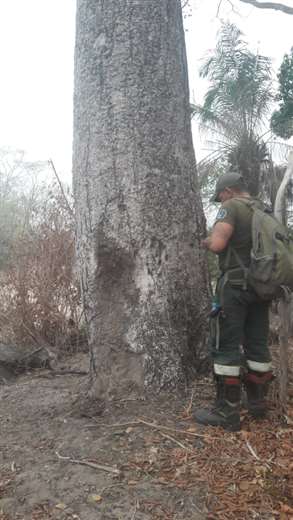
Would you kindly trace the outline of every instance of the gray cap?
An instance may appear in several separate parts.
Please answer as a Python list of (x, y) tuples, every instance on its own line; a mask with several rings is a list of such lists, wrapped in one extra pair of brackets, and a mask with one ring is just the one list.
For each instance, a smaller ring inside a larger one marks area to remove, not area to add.
[(220, 176), (216, 184), (215, 190), (214, 194), (210, 200), (210, 202), (220, 202), (219, 197), (220, 192), (227, 188), (237, 187), (245, 189), (246, 187), (243, 177), (240, 173), (234, 172), (229, 172)]

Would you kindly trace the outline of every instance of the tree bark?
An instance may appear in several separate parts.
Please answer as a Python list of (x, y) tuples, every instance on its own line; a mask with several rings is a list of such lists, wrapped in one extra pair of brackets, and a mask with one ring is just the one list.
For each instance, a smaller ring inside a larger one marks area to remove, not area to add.
[(77, 251), (91, 356), (92, 389), (95, 396), (103, 398), (132, 389), (150, 388), (157, 390), (185, 382), (199, 365), (205, 351), (207, 305), (209, 296), (207, 266), (199, 243), (206, 229), (197, 179), (191, 132), (186, 54), (180, 4), (178, 0), (78, 0), (75, 64), (73, 178), (77, 225)]
[[(278, 307), (281, 324), (280, 331), (280, 362), (279, 385), (279, 399), (281, 412), (286, 415), (287, 411), (288, 383), (288, 346), (290, 326), (291, 325), (290, 298), (286, 293), (280, 301)], [(286, 195), (286, 190), (293, 173), (293, 152), (290, 152), (288, 160), (288, 166), (276, 196), (274, 212), (275, 217), (281, 222), (286, 225), (286, 211), (284, 211), (286, 207), (285, 201)]]

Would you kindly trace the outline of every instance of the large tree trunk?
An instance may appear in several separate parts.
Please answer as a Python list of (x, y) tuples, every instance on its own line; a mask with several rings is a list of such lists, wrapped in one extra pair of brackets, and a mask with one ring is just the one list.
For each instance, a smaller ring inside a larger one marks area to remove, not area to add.
[(76, 206), (78, 256), (91, 353), (94, 395), (101, 397), (125, 389), (150, 387), (157, 390), (182, 383), (198, 365), (205, 349), (208, 285), (206, 263), (200, 248), (200, 238), (206, 229), (196, 175), (196, 168), (191, 133), (186, 56), (180, 4), (178, 0), (78, 0), (75, 69), (73, 178)]

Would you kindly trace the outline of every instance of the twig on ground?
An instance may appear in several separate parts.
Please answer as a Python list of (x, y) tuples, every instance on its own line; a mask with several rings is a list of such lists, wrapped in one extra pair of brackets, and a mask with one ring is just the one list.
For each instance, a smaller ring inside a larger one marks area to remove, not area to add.
[(138, 419), (138, 422), (145, 425), (153, 428), (157, 430), (166, 430), (171, 432), (176, 433), (193, 436), (195, 437), (206, 438), (206, 435), (202, 434), (198, 434), (194, 432), (190, 432), (186, 430), (182, 430), (168, 427), (162, 425), (158, 425), (153, 423), (150, 423), (141, 419)]
[(98, 469), (104, 471), (115, 474), (115, 475), (119, 475), (122, 473), (116, 468), (114, 468), (110, 466), (102, 465), (82, 460), (73, 459), (70, 457), (60, 455), (57, 451), (55, 452), (59, 460), (66, 460), (71, 463), (88, 466), (94, 469)]
[(153, 428), (157, 430), (166, 430), (171, 432), (176, 433), (193, 436), (194, 437), (206, 438), (208, 436), (205, 434), (198, 434), (194, 432), (191, 432), (187, 430), (182, 430), (174, 428), (167, 427), (162, 425), (156, 425), (158, 424), (148, 422), (142, 419), (137, 419), (136, 421), (121, 423), (116, 423), (108, 425), (104, 424), (102, 425), (110, 428), (117, 427), (134, 426), (138, 426), (142, 424)]
[(130, 422), (118, 423), (108, 424), (102, 423), (104, 424), (99, 423), (100, 426), (104, 426), (110, 428), (117, 427), (117, 428), (121, 427), (130, 426), (138, 426), (140, 423), (140, 421), (128, 421)]
[(132, 520), (134, 520), (136, 515), (136, 513), (138, 509), (139, 503), (137, 499), (134, 509), (131, 519)]
[(186, 430), (176, 429), (177, 428), (172, 428), (157, 424), (148, 422), (142, 419), (138, 419), (135, 421), (131, 421), (123, 423), (115, 423), (107, 425), (108, 424), (101, 424), (101, 426), (104, 426), (110, 428), (118, 428), (128, 426), (138, 426), (142, 424), (153, 428), (157, 430), (166, 430), (175, 433), (187, 435), (195, 437), (203, 438), (207, 438), (207, 434), (200, 434)]
[(246, 440), (246, 444), (250, 452), (256, 460), (261, 461), (261, 460), (254, 450), (250, 444), (248, 440)]
[(167, 434), (165, 434), (161, 432), (159, 432), (161, 436), (170, 440), (178, 445), (185, 450), (192, 452), (194, 452), (193, 451), (190, 447), (186, 446), (171, 436)]

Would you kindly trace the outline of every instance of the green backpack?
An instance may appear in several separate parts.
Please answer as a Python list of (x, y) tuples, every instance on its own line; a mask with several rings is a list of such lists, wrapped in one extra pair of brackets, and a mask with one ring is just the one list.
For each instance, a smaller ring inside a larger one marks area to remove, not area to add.
[(250, 207), (253, 212), (252, 221), (252, 238), (251, 261), (249, 268), (245, 268), (235, 249), (231, 249), (241, 267), (247, 271), (247, 281), (261, 298), (265, 300), (271, 300), (281, 296), (284, 291), (293, 290), (293, 241), (288, 229), (275, 218), (272, 213), (257, 207), (256, 201), (246, 200), (238, 198), (238, 200)]

